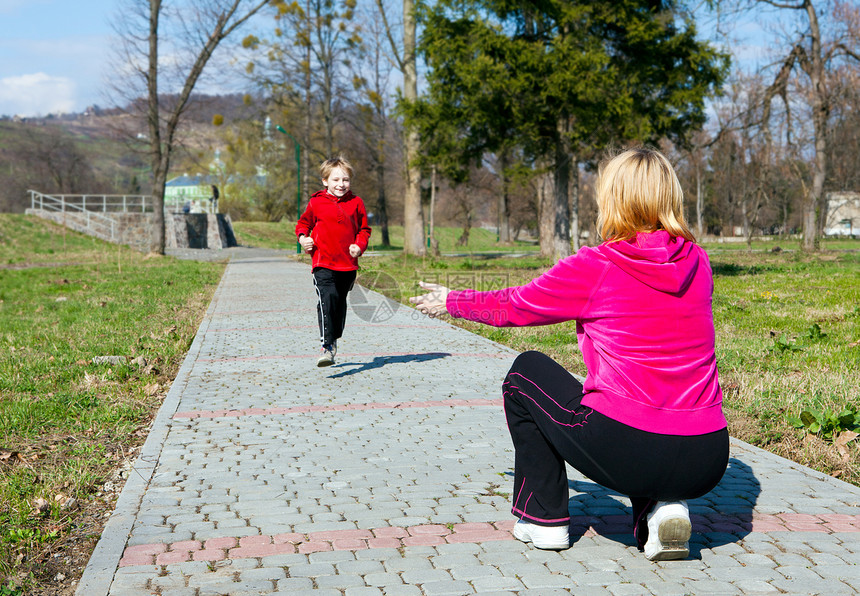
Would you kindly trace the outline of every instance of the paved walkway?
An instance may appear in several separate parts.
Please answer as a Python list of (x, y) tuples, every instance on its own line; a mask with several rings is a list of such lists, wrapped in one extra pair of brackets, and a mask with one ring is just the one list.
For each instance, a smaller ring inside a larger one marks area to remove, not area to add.
[(636, 550), (629, 533), (629, 502), (570, 471), (573, 547), (563, 552), (542, 551), (512, 539), (509, 506), (513, 454), (500, 403), (500, 383), (515, 354), (511, 350), (356, 287), (346, 329), (335, 367), (318, 370), (314, 291), (308, 266), (270, 253), (235, 253), (80, 583), (78, 596), (143, 595), (179, 596), (289, 594), (345, 595), (540, 594), (843, 594), (860, 592), (860, 489), (734, 440), (729, 468), (720, 486), (706, 497), (690, 502), (694, 529), (689, 560), (651, 563)]

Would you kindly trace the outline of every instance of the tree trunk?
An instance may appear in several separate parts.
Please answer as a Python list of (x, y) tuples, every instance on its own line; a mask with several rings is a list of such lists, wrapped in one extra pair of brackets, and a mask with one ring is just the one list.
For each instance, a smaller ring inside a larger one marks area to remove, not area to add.
[(236, 0), (223, 6), (223, 13), (204, 13), (211, 18), (212, 31), (200, 31), (203, 45), (191, 63), (187, 75), (173, 107), (165, 119), (163, 134), (161, 124), (161, 108), (158, 97), (159, 35), (159, 23), (162, 5), (161, 0), (147, 0), (149, 9), (148, 28), (147, 71), (145, 75), (147, 87), (147, 117), (150, 134), (150, 154), (153, 171), (153, 187), (152, 191), (155, 232), (154, 244), (158, 254), (165, 254), (164, 194), (176, 132), (181, 118), (197, 82), (213, 53), (221, 41), (262, 9), (269, 2), (262, 0), (233, 21), (242, 0)]
[(154, 249), (159, 254), (165, 254), (164, 191), (169, 163), (163, 154), (166, 149), (162, 148), (161, 138), (160, 111), (158, 96), (158, 33), (161, 4), (160, 0), (150, 0), (148, 69), (147, 74), (148, 105), (147, 116), (150, 139), (150, 151), (153, 179), (152, 194), (154, 214)]
[(503, 244), (511, 244), (510, 225), (509, 200), (509, 188), (510, 182), (507, 175), (508, 157), (506, 151), (502, 151), (499, 156), (499, 162), (501, 173), (502, 190), (499, 194), (497, 203), (498, 225), (498, 241)]
[(580, 204), (579, 185), (579, 172), (577, 160), (570, 159), (570, 172), (568, 184), (568, 200), (569, 198), (568, 210), (570, 217), (570, 234), (572, 242), (572, 248), (574, 253), (578, 251), (580, 247), (580, 229), (579, 208)]
[(554, 254), (554, 232), (556, 215), (555, 204), (555, 193), (553, 179), (553, 175), (548, 172), (540, 175), (538, 185), (538, 228), (540, 251), (541, 257), (552, 257)]
[[(419, 153), (420, 143), (418, 132), (413, 129), (406, 131), (405, 140), (406, 174), (406, 186), (404, 200), (404, 253), (422, 256), (426, 254), (420, 184), (421, 170), (413, 164)], [(404, 98), (407, 102), (417, 101), (416, 24), (414, 10), (414, 0), (403, 0), (404, 38), (403, 56)]]
[(458, 239), (457, 244), (458, 246), (467, 247), (468, 245), (471, 227), (472, 219), (472, 214), (471, 210), (467, 208), (464, 224), (460, 237)]
[(553, 246), (553, 258), (557, 260), (570, 255), (570, 216), (568, 198), (568, 186), (570, 178), (570, 155), (565, 149), (565, 144), (560, 137), (556, 142), (554, 170), (554, 201), (553, 205), (554, 215), (554, 221), (552, 242)]
[(702, 192), (702, 178), (700, 165), (697, 162), (696, 167), (696, 211), (697, 235), (700, 242), (704, 234), (703, 228), (704, 226), (703, 221), (704, 199)]
[[(310, 67), (312, 54), (310, 44), (308, 43), (305, 57), (306, 61), (306, 66), (304, 86), (305, 96), (305, 161), (304, 166), (302, 169), (302, 186), (305, 190), (305, 194), (309, 197), (312, 194), (310, 184), (310, 177), (311, 157), (310, 152), (313, 121), (312, 110), (312, 83)], [(310, 14), (310, 0), (306, 0), (305, 14), (308, 20), (306, 24), (307, 28), (307, 35), (310, 36), (311, 29)]]
[(818, 218), (824, 215), (818, 213), (825, 179), (827, 164), (827, 127), (828, 109), (824, 76), (824, 66), (822, 57), (821, 36), (813, 2), (806, 2), (806, 10), (810, 25), (811, 54), (807, 72), (811, 82), (812, 102), (812, 113), (815, 153), (813, 164), (812, 184), (803, 206), (803, 242), (802, 246), (805, 251), (817, 251), (819, 247)]
[(379, 159), (376, 165), (376, 172), (378, 191), (376, 209), (376, 218), (381, 234), (381, 244), (385, 247), (390, 247), (390, 241), (388, 225), (387, 204), (385, 189), (385, 182), (384, 163)]

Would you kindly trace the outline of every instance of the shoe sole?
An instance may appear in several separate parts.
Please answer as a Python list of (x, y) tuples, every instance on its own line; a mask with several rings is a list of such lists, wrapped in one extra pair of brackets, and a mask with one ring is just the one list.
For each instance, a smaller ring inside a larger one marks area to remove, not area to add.
[(569, 541), (563, 545), (559, 544), (547, 545), (540, 545), (534, 542), (529, 534), (519, 526), (514, 525), (513, 536), (518, 540), (525, 543), (532, 543), (537, 548), (544, 550), (564, 550), (570, 547)]
[(665, 519), (660, 524), (658, 530), (658, 538), (661, 544), (660, 550), (650, 557), (649, 560), (656, 561), (675, 560), (685, 558), (689, 555), (689, 547), (688, 542), (691, 535), (691, 525), (688, 519), (680, 517)]
[(317, 366), (320, 367), (326, 367), (330, 366), (334, 364), (334, 360), (322, 359), (317, 361)]

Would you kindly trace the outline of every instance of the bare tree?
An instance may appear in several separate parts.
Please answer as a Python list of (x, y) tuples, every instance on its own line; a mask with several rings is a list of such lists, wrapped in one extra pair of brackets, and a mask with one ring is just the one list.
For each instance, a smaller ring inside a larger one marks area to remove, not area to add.
[[(406, 167), (406, 187), (404, 199), (404, 250), (405, 254), (426, 255), (424, 232), (424, 222), (421, 197), (421, 169), (415, 164), (420, 148), (420, 139), (417, 131), (413, 128), (406, 128), (403, 133)], [(403, 97), (408, 102), (413, 102), (418, 98), (417, 83), (417, 26), (414, 0), (403, 0), (402, 46), (397, 43), (392, 22), (388, 17), (389, 11), (382, 0), (376, 0), (382, 22), (392, 50), (392, 55), (403, 77)]]
[(763, 118), (770, 118), (769, 106), (772, 100), (780, 96), (786, 108), (786, 118), (792, 118), (791, 108), (795, 101), (805, 106), (812, 127), (811, 168), (811, 182), (807, 185), (802, 205), (803, 250), (812, 251), (819, 249), (820, 226), (827, 209), (824, 189), (828, 171), (828, 145), (832, 123), (831, 113), (837, 100), (832, 79), (835, 71), (847, 64), (860, 62), (860, 8), (853, 2), (837, 0), (744, 0), (738, 4), (742, 9), (755, 10), (769, 6), (793, 17), (795, 29), (785, 33), (786, 41), (785, 52), (776, 65), (778, 69), (763, 99), (765, 106)]
[(394, 61), (384, 48), (388, 45), (386, 25), (378, 3), (362, 14), (364, 38), (363, 50), (357, 63), (353, 77), (353, 83), (358, 95), (357, 117), (353, 123), (375, 174), (377, 195), (374, 213), (374, 225), (380, 228), (382, 246), (390, 247), (388, 204), (386, 192), (386, 177), (389, 134), (391, 128), (390, 115), (391, 109), (389, 92)]
[[(164, 194), (179, 126), (190, 98), (208, 63), (219, 44), (268, 4), (270, 0), (197, 0), (180, 5), (168, 5), (161, 0), (128, 0), (115, 24), (115, 31), (120, 39), (119, 58), (132, 75), (131, 88), (142, 87), (146, 97), (145, 103), (149, 150), (153, 181), (152, 190), (156, 229), (155, 248), (162, 255), (165, 249)], [(167, 102), (160, 95), (162, 82), (172, 91), (175, 86), (180, 91)], [(168, 47), (175, 53), (166, 55), (161, 50)]]

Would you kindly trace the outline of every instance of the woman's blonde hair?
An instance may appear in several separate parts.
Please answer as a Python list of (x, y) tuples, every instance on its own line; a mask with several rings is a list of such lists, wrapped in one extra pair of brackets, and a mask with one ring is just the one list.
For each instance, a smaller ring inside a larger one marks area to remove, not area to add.
[(597, 187), (597, 198), (598, 208), (597, 231), (605, 241), (617, 241), (631, 239), (639, 232), (650, 232), (663, 229), (673, 236), (679, 236), (695, 243), (695, 238), (686, 223), (683, 213), (683, 192), (675, 171), (665, 156), (653, 149), (643, 147), (624, 151), (600, 166)]
[(353, 168), (349, 162), (342, 156), (337, 156), (326, 160), (321, 164), (319, 169), (321, 177), (324, 181), (328, 179), (332, 171), (336, 168), (340, 168), (344, 170), (351, 179), (353, 176)]

